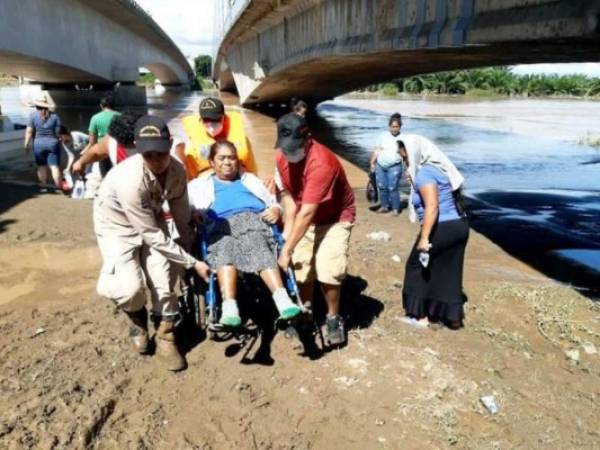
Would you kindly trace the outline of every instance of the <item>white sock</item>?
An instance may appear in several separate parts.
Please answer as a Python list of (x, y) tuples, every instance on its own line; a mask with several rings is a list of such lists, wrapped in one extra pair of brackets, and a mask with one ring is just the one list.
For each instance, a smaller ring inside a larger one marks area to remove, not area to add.
[(239, 316), (239, 312), (236, 300), (234, 299), (228, 299), (223, 301), (222, 306), (222, 315), (227, 317), (238, 316)]
[(274, 301), (277, 309), (281, 314), (285, 309), (295, 306), (294, 302), (290, 298), (285, 288), (282, 287), (275, 290), (272, 295)]

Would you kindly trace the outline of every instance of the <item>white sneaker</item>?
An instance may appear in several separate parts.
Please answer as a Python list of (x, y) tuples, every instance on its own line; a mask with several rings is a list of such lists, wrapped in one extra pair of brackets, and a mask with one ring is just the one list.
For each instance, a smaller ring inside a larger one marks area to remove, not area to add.
[(424, 318), (425, 319), (417, 320), (418, 319), (412, 317), (404, 316), (399, 320), (403, 323), (415, 328), (424, 329), (429, 327), (429, 323), (428, 319)]

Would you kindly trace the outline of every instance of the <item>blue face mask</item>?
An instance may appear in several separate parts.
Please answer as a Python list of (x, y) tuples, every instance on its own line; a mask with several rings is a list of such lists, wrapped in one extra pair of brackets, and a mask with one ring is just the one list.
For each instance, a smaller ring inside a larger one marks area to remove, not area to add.
[(285, 152), (284, 155), (288, 162), (293, 163), (297, 163), (301, 161), (305, 158), (306, 154), (304, 147), (302, 147), (291, 153), (289, 153)]

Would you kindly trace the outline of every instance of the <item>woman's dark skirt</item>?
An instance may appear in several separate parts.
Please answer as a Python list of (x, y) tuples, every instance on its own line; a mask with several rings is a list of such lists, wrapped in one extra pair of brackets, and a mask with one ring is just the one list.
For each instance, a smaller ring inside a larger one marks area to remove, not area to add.
[(419, 260), (419, 252), (416, 248), (418, 240), (415, 244), (407, 261), (403, 289), (403, 305), (407, 315), (411, 317), (420, 318), (427, 317), (433, 321), (449, 322), (462, 321), (464, 317), (463, 305), (466, 300), (462, 288), (464, 255), (469, 233), (469, 224), (466, 218), (440, 222), (436, 225), (430, 237), (432, 247), (430, 251), (430, 259), (428, 267), (424, 269)]

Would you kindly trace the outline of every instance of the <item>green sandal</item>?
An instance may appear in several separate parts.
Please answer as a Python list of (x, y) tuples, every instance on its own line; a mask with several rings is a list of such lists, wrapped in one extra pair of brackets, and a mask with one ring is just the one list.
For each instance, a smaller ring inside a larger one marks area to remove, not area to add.
[(301, 308), (295, 305), (292, 306), (287, 308), (285, 308), (282, 312), (281, 310), (280, 318), (284, 320), (288, 320), (293, 318), (297, 316), (302, 312)]
[(219, 321), (220, 324), (229, 327), (237, 327), (241, 326), (241, 319), (239, 316), (235, 315), (230, 315), (232, 316), (222, 316), (220, 320)]

